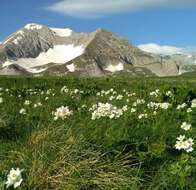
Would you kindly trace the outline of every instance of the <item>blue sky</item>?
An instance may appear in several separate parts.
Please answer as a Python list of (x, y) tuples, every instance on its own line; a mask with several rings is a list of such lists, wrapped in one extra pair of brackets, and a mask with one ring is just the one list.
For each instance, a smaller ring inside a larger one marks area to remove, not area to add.
[(72, 30), (80, 32), (93, 31), (100, 27), (107, 29), (128, 39), (132, 43), (137, 45), (139, 44), (154, 43), (162, 45), (170, 45), (180, 47), (196, 47), (196, 26), (195, 22), (196, 18), (196, 2), (192, 0), (175, 0), (171, 1), (165, 0), (90, 0), (1, 0), (0, 13), (0, 41), (1, 41), (10, 34), (28, 23), (37, 23), (47, 25), (53, 27), (71, 28)]

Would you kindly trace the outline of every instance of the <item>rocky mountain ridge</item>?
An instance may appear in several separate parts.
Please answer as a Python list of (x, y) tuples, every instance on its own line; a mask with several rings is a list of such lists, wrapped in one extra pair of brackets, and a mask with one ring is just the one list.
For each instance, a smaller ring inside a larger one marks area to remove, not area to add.
[(164, 76), (179, 75), (179, 69), (178, 60), (145, 52), (130, 44), (125, 40), (117, 36), (112, 33), (102, 29), (99, 29), (94, 32), (88, 33), (78, 33), (74, 32), (70, 29), (66, 29), (50, 28), (46, 26), (37, 24), (28, 24), (11, 35), (0, 45), (0, 74), (3, 75), (60, 75), (73, 74), (87, 76), (102, 76), (108, 74), (119, 73), (123, 73), (125, 72), (133, 76), (139, 75), (146, 76), (153, 75)]

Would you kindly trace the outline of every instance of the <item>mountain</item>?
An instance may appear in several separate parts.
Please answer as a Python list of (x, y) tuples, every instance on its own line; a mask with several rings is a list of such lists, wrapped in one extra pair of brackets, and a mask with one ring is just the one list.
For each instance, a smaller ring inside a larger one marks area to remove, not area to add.
[(66, 29), (50, 28), (46, 26), (37, 24), (28, 24), (11, 35), (0, 44), (0, 75), (61, 75), (72, 74), (84, 76), (99, 76), (116, 73), (127, 73), (132, 76), (142, 75), (147, 76), (151, 75), (164, 76), (179, 75), (179, 67), (178, 60), (170, 57), (165, 57), (145, 52), (134, 46), (123, 39), (106, 30), (100, 29), (90, 33), (78, 33), (74, 32), (70, 29)]
[(188, 72), (192, 72), (196, 71), (196, 54), (192, 53), (184, 53), (179, 54), (175, 54), (169, 57), (172, 59), (176, 61), (177, 63), (178, 61), (179, 66), (179, 70), (180, 74)]

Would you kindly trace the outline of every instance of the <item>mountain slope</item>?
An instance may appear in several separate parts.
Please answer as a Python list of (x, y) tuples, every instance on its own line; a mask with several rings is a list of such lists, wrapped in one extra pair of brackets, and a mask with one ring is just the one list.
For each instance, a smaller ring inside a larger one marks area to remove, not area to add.
[(0, 74), (5, 73), (9, 75), (9, 71), (11, 67), (11, 73), (14, 74), (14, 69), (17, 75), (21, 69), (21, 74), (50, 75), (65, 75), (69, 73), (74, 73), (78, 75), (98, 76), (102, 76), (102, 75), (122, 72), (126, 72), (132, 75), (156, 75), (161, 76), (178, 75), (179, 71), (179, 68), (176, 60), (171, 59), (148, 53), (142, 51), (138, 48), (131, 45), (125, 40), (120, 38), (112, 33), (102, 29), (98, 29), (97, 31), (90, 33), (76, 33), (69, 29), (64, 29), (50, 28), (46, 26), (35, 24), (28, 24), (7, 38), (0, 46)]

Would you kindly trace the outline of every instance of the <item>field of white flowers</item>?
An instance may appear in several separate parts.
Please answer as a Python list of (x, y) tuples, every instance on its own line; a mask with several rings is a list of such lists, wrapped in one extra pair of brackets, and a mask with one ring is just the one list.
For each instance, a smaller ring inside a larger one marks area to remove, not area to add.
[(194, 78), (146, 79), (132, 79), (124, 77), (112, 77), (92, 79), (70, 78), (0, 78), (0, 189), (14, 189), (45, 190), (49, 189), (76, 190), (173, 190), (192, 190), (196, 189), (196, 98), (196, 84)]

